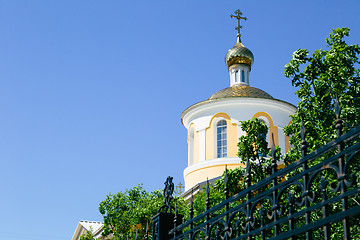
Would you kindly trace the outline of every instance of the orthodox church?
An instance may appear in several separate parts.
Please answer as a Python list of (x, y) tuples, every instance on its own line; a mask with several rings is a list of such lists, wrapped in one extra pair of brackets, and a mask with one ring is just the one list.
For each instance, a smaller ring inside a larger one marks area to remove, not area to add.
[[(290, 147), (288, 138), (283, 131), (283, 127), (288, 125), (291, 119), (289, 116), (295, 113), (296, 107), (290, 103), (274, 98), (268, 93), (260, 89), (250, 86), (250, 76), (251, 68), (254, 62), (254, 55), (249, 49), (245, 47), (241, 40), (240, 29), (240, 19), (246, 20), (238, 9), (232, 17), (238, 19), (238, 31), (236, 44), (226, 53), (225, 60), (229, 73), (230, 86), (213, 94), (206, 100), (195, 104), (187, 108), (181, 115), (181, 121), (188, 131), (188, 166), (184, 169), (185, 191), (182, 196), (187, 197), (191, 191), (196, 192), (207, 179), (212, 180), (216, 179), (222, 175), (226, 165), (228, 169), (233, 169), (240, 166), (239, 158), (237, 156), (237, 144), (239, 137), (245, 134), (240, 128), (239, 121), (250, 120), (248, 119), (257, 118), (268, 126), (269, 130), (267, 137), (268, 143), (281, 147), (283, 155)], [(274, 138), (270, 138), (273, 134)]]
[[(211, 95), (207, 100), (194, 104), (182, 112), (181, 117), (181, 121), (188, 131), (188, 166), (184, 169), (185, 191), (181, 196), (186, 199), (190, 196), (191, 192), (196, 193), (207, 180), (212, 181), (220, 177), (223, 173), (227, 165), (227, 169), (233, 169), (240, 166), (240, 162), (237, 156), (237, 144), (239, 137), (245, 134), (240, 128), (239, 121), (250, 120), (248, 119), (257, 118), (264, 122), (269, 128), (269, 132), (267, 136), (268, 143), (272, 144), (273, 140), (275, 146), (280, 146), (284, 154), (290, 147), (288, 137), (284, 135), (283, 127), (288, 125), (290, 121), (290, 115), (294, 114), (296, 110), (295, 106), (287, 102), (275, 98), (264, 91), (250, 86), (250, 74), (254, 59), (253, 53), (249, 49), (245, 47), (241, 40), (240, 29), (240, 19), (246, 20), (238, 9), (232, 17), (238, 19), (238, 31), (236, 44), (225, 54), (225, 62), (228, 68), (229, 74), (230, 86)], [(102, 222), (80, 221), (71, 240), (79, 240), (80, 236), (88, 231), (92, 228), (96, 239), (105, 239), (101, 236), (102, 226)], [(270, 139), (270, 134), (275, 137)]]

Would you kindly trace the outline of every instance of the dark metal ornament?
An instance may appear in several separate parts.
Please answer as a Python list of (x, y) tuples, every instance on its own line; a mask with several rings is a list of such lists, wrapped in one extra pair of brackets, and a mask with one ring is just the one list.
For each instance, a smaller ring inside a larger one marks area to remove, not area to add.
[(165, 212), (169, 211), (169, 213), (172, 213), (173, 206), (171, 206), (171, 202), (173, 198), (174, 187), (174, 183), (172, 182), (173, 178), (173, 177), (168, 176), (165, 182), (164, 183), (165, 187), (163, 191), (164, 201), (164, 205), (159, 208), (158, 213), (160, 213), (162, 209), (165, 209)]
[(170, 209), (170, 214), (171, 212), (171, 201), (173, 198), (174, 184), (172, 181), (173, 179), (173, 177), (168, 176), (167, 179), (164, 184), (165, 186), (164, 191), (163, 189), (164, 201), (165, 206), (166, 204), (167, 209)]
[(240, 24), (240, 20), (242, 19), (246, 21), (247, 19), (246, 17), (242, 17), (242, 13), (239, 9), (235, 11), (235, 14), (237, 15), (230, 15), (231, 18), (236, 18), (238, 22), (238, 26), (235, 28), (238, 32), (238, 36), (239, 38), (241, 37), (240, 30), (243, 27)]

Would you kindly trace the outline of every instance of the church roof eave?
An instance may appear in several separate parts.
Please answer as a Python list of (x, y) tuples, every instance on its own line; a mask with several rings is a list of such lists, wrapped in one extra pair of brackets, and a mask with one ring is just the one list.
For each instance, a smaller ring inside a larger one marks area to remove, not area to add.
[(295, 109), (297, 109), (298, 108), (294, 105), (290, 103), (283, 100), (278, 99), (274, 98), (270, 98), (254, 97), (244, 97), (246, 96), (241, 97), (237, 96), (238, 97), (227, 97), (212, 99), (208, 99), (194, 104), (190, 106), (183, 111), (181, 115), (181, 122), (185, 127), (183, 120), (184, 116), (189, 112), (194, 109), (200, 106), (213, 102), (215, 102), (227, 99), (263, 99), (270, 100), (278, 102), (283, 103)]

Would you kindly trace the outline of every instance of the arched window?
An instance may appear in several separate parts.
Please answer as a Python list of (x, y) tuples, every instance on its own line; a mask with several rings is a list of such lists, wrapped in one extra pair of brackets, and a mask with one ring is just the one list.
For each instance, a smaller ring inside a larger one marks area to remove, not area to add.
[[(267, 137), (266, 134), (260, 134), (256, 137), (264, 139), (266, 141), (267, 141)], [(266, 152), (265, 154), (261, 154), (258, 150), (257, 153), (259, 156), (260, 157), (267, 157), (267, 156)], [(263, 124), (267, 125), (265, 121), (262, 119), (258, 118), (260, 122), (265, 123)]]
[(217, 156), (218, 158), (227, 157), (227, 125), (226, 120), (220, 120), (217, 124)]
[(245, 82), (245, 74), (244, 70), (241, 70), (241, 82)]

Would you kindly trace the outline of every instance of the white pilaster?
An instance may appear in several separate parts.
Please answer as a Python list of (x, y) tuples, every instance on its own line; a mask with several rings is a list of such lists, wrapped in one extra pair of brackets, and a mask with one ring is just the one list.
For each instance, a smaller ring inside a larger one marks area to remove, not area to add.
[(232, 65), (229, 70), (230, 78), (230, 86), (237, 85), (249, 85), (249, 78), (250, 68), (248, 65), (244, 64), (235, 64), (237, 65)]
[(206, 152), (205, 145), (205, 129), (203, 129), (198, 132), (199, 140), (199, 162), (204, 161), (205, 161), (205, 150)]

